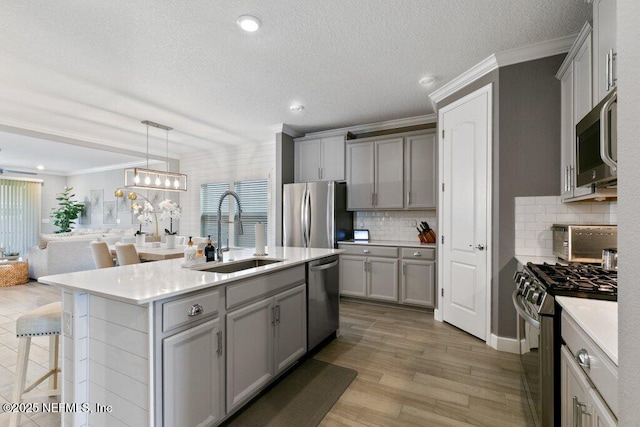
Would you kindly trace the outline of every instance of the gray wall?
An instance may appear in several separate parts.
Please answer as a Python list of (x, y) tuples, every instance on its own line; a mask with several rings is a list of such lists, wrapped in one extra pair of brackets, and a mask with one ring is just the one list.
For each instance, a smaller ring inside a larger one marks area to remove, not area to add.
[(560, 193), (560, 83), (554, 77), (565, 55), (551, 57), (500, 68), (486, 75), (436, 105), (439, 109), (488, 84), (493, 82), (493, 169), (492, 173), (493, 211), (493, 235), (489, 244), (492, 252), (492, 281), (491, 285), (492, 305), (492, 333), (502, 337), (516, 337), (516, 314), (511, 301), (511, 293), (513, 289), (512, 275), (516, 268), (515, 255), (515, 217), (514, 196), (553, 195)]
[(640, 121), (637, 116), (640, 111), (640, 50), (637, 45), (640, 38), (640, 3), (636, 0), (617, 0), (618, 85), (620, 96), (618, 106), (619, 167), (618, 184), (619, 268), (618, 275), (620, 284), (618, 301), (619, 327), (619, 388), (620, 408), (618, 420), (620, 426), (633, 426), (638, 424), (638, 398), (640, 390), (640, 317), (637, 310), (640, 305), (640, 286), (638, 286), (637, 264), (640, 257), (640, 194), (637, 187), (640, 180), (640, 146), (638, 142), (640, 133)]
[(276, 233), (275, 242), (278, 246), (282, 245), (282, 211), (283, 205), (282, 194), (283, 184), (294, 183), (294, 141), (292, 136), (284, 133), (276, 133), (276, 169), (275, 173), (276, 177), (275, 188), (275, 219)]
[(498, 155), (499, 170), (494, 170), (494, 209), (497, 214), (494, 218), (494, 251), (493, 269), (494, 293), (493, 332), (502, 337), (516, 337), (516, 314), (510, 297), (514, 286), (512, 279), (517, 263), (515, 259), (515, 197), (559, 195), (561, 186), (560, 177), (560, 81), (554, 77), (564, 58), (565, 54), (499, 68), (500, 92), (499, 112), (500, 111)]

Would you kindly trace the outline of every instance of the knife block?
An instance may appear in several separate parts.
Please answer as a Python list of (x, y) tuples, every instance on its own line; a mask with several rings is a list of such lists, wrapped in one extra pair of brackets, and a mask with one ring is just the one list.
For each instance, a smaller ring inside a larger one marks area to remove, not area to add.
[(419, 233), (418, 236), (419, 239), (421, 244), (431, 244), (436, 243), (436, 235), (432, 228), (427, 231), (428, 232)]

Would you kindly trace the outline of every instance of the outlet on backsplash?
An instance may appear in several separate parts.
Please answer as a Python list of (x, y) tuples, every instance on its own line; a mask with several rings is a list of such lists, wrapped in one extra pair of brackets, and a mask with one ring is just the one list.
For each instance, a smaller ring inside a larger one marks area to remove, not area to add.
[(418, 242), (418, 236), (417, 226), (422, 221), (428, 222), (429, 226), (437, 231), (437, 212), (432, 210), (430, 211), (370, 211), (356, 212), (354, 219), (354, 228), (360, 228), (369, 229), (371, 240), (388, 241), (399, 241)]

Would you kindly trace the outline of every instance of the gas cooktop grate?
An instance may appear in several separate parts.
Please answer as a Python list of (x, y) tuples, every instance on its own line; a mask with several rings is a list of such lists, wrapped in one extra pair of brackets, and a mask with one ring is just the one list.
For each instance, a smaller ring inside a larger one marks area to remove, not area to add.
[(547, 292), (553, 295), (560, 296), (572, 296), (612, 300), (617, 300), (617, 272), (604, 270), (598, 266), (583, 264), (577, 264), (563, 265), (557, 264), (553, 265), (545, 263), (543, 264), (537, 264), (529, 263), (528, 267), (532, 273), (540, 282)]

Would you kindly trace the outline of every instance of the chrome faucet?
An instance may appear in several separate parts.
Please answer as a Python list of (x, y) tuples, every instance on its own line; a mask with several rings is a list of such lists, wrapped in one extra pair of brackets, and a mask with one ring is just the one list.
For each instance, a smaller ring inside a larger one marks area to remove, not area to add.
[(237, 193), (233, 191), (226, 191), (219, 199), (217, 215), (217, 243), (218, 247), (216, 251), (218, 263), (223, 261), (223, 252), (221, 238), (221, 209), (223, 201), (227, 196), (232, 196), (236, 199), (238, 207), (238, 223), (239, 229), (238, 234), (243, 236), (243, 228), (241, 218), (242, 211), (240, 199)]

